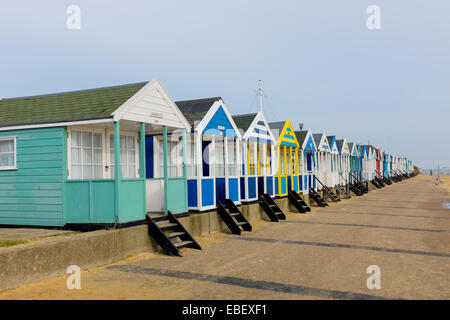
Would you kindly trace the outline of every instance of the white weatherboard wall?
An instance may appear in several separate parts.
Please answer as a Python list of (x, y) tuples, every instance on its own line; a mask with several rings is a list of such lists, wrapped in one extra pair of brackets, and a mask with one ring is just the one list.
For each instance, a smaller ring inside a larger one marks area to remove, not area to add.
[(318, 154), (319, 168), (318, 177), (322, 183), (326, 186), (330, 186), (331, 180), (331, 158), (330, 149), (329, 145), (328, 140), (325, 134), (322, 134), (318, 148)]
[(339, 175), (340, 180), (340, 184), (344, 184), (344, 185), (348, 183), (348, 179), (350, 168), (350, 160), (349, 158), (350, 152), (347, 141), (344, 137), (342, 145), (342, 150), (340, 150), (341, 156), (341, 171), (342, 175)]
[(330, 146), (331, 152), (330, 158), (332, 156), (333, 170), (331, 173), (331, 179), (330, 186), (333, 187), (337, 184), (339, 183), (339, 172), (340, 168), (339, 153), (336, 140), (334, 138), (332, 141), (332, 146)]

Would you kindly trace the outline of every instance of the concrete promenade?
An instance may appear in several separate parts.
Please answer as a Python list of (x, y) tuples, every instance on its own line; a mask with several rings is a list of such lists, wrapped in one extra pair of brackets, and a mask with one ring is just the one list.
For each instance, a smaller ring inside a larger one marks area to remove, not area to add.
[[(254, 231), (238, 236), (222, 233), (197, 238), (204, 250), (183, 249), (183, 258), (165, 256), (157, 253), (143, 253), (106, 266), (81, 271), (81, 290), (70, 290), (66, 288), (67, 275), (45, 280), (0, 293), (0, 299), (375, 299), (381, 298), (396, 299), (450, 299), (450, 210), (443, 207), (443, 203), (449, 200), (450, 196), (442, 185), (435, 185), (429, 177), (419, 176), (379, 190), (374, 190), (363, 196), (341, 201), (326, 208), (316, 208), (308, 214), (287, 213), (287, 221), (276, 223), (261, 221), (255, 223)], [(369, 276), (365, 270), (372, 265), (380, 266), (381, 274), (381, 289), (368, 290), (366, 283)]]

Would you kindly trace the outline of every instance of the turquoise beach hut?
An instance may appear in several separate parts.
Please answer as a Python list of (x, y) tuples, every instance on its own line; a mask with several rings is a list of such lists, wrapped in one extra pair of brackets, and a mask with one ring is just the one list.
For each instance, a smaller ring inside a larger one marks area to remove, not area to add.
[(161, 133), (165, 145), (168, 133), (177, 130), (184, 137), (191, 127), (159, 81), (154, 81), (96, 89), (0, 100), (0, 223), (4, 225), (62, 226), (83, 224), (118, 225), (145, 219), (150, 192), (160, 193), (167, 212), (167, 204), (178, 197), (187, 199), (187, 190), (180, 187), (177, 196), (169, 192), (167, 157), (165, 152), (162, 160), (163, 184), (148, 188), (146, 178), (145, 136), (156, 132)]

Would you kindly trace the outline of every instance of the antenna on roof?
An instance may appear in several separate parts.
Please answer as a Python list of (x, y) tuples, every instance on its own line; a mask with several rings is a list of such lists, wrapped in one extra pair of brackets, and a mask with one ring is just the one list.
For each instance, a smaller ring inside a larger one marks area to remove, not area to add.
[(299, 123), (300, 132), (301, 131), (302, 131), (304, 124), (303, 123)]
[(263, 93), (262, 84), (262, 80), (259, 80), (258, 83), (259, 87), (258, 88), (259, 100), (260, 108), (260, 112), (262, 112), (263, 106)]

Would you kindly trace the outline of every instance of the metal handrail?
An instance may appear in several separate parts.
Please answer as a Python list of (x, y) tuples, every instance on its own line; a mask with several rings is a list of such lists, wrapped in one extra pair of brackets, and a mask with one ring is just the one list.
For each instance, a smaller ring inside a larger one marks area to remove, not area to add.
[(347, 180), (342, 173), (343, 172), (338, 171), (339, 175), (343, 178), (346, 184), (348, 184)]
[(356, 181), (357, 182), (362, 182), (350, 172), (349, 173)]
[(322, 186), (322, 196), (325, 200), (325, 194), (327, 187), (317, 178), (315, 174), (313, 174), (313, 176)]
[(384, 176), (377, 170), (374, 171), (378, 174), (379, 177), (383, 178)]
[(346, 185), (346, 190), (348, 194), (349, 192), (349, 185), (348, 181), (342, 173), (343, 172), (338, 171), (340, 175), (344, 180)]
[(354, 175), (350, 173), (356, 180), (357, 183), (359, 183), (363, 184), (365, 181), (365, 186), (368, 191), (368, 182), (367, 180), (363, 181), (359, 180), (357, 177), (353, 176)]
[(327, 188), (327, 186), (326, 186), (317, 178), (315, 174), (313, 174), (314, 178), (321, 184), (323, 188)]

